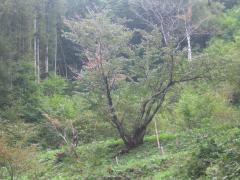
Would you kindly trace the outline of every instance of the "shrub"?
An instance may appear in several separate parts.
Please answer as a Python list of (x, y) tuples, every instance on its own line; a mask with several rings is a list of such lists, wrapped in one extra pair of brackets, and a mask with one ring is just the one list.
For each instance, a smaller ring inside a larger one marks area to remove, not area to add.
[(209, 140), (206, 145), (202, 145), (199, 147), (199, 151), (195, 154), (194, 153), (188, 164), (187, 172), (190, 178), (191, 177), (192, 179), (196, 179), (202, 176), (206, 175), (206, 171), (208, 167), (212, 165), (215, 161), (215, 160), (219, 158), (219, 154), (222, 153), (222, 148), (218, 146), (214, 140)]
[(0, 167), (2, 174), (0, 174), (0, 178), (6, 179), (8, 177), (13, 180), (14, 179), (18, 176), (22, 175), (23, 173), (30, 172), (34, 172), (35, 174), (36, 169), (34, 168), (37, 168), (34, 159), (34, 148), (30, 147), (23, 148), (19, 146), (13, 147), (9, 145), (8, 144), (6, 138), (2, 137), (0, 137)]

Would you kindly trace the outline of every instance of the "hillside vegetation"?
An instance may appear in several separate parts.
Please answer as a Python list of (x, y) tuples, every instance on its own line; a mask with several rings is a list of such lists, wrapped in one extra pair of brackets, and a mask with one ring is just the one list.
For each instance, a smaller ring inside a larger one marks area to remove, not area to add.
[(205, 180), (210, 179), (239, 179), (240, 173), (240, 2), (236, 0), (96, 0), (1, 0), (0, 7), (0, 179), (7, 180), (51, 180), (100, 179), (142, 179), (165, 180), (178, 179), (182, 180), (193, 179)]

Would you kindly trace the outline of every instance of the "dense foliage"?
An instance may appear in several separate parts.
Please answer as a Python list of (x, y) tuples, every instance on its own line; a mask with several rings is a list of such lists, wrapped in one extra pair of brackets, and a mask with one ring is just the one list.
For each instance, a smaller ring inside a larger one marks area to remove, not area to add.
[(237, 179), (240, 175), (240, 72), (240, 5), (238, 0), (104, 0), (1, 0), (0, 7), (0, 179), (185, 179)]

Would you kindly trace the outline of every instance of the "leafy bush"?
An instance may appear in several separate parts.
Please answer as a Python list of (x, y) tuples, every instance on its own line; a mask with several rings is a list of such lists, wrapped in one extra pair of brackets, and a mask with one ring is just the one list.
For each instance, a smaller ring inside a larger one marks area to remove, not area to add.
[(206, 175), (206, 171), (208, 167), (212, 165), (216, 160), (218, 157), (219, 159), (219, 153), (222, 153), (222, 148), (218, 146), (214, 140), (211, 140), (206, 143), (208, 144), (202, 145), (199, 147), (199, 151), (195, 154), (194, 153), (188, 164), (188, 175), (193, 179), (199, 178), (200, 177)]
[(32, 59), (28, 56), (23, 56), (19, 61), (7, 64), (7, 62), (1, 63), (0, 74), (0, 95), (1, 93), (0, 102), (0, 107), (2, 112), (0, 112), (1, 116), (6, 119), (12, 120), (12, 121), (20, 119), (24, 119), (24, 121), (29, 122), (36, 122), (40, 116), (38, 108), (39, 106), (39, 91), (38, 86), (35, 82), (34, 74), (34, 70), (32, 64)]
[(66, 82), (62, 77), (54, 75), (50, 75), (47, 80), (43, 81), (41, 85), (41, 90), (44, 96), (52, 96), (58, 94), (63, 94), (65, 89), (67, 88), (67, 84)]
[(235, 128), (227, 131), (225, 137), (222, 138), (224, 150), (217, 162), (215, 167), (214, 165), (213, 168), (209, 169), (208, 172), (207, 171), (209, 177), (221, 178), (223, 177), (226, 179), (233, 179), (240, 176), (240, 163), (239, 165), (240, 159), (240, 130), (239, 128)]
[(0, 178), (6, 179), (8, 177), (12, 178), (10, 179), (15, 179), (15, 177), (19, 177), (20, 176), (24, 173), (25, 174), (28, 172), (35, 172), (33, 173), (34, 175), (37, 171), (37, 167), (38, 169), (36, 162), (34, 158), (34, 149), (30, 147), (22, 148), (21, 146), (11, 147), (7, 142), (6, 138), (2, 137), (0, 137), (0, 172), (3, 174), (0, 174)]
[(202, 94), (198, 92), (191, 87), (187, 86), (183, 91), (174, 111), (175, 111), (177, 119), (179, 123), (180, 124), (188, 129), (199, 128), (204, 127), (209, 124), (211, 124), (217, 120), (215, 117), (216, 117), (218, 113), (223, 111), (223, 110), (227, 111), (229, 110), (223, 98), (217, 94), (215, 92), (215, 94), (210, 90), (209, 89), (207, 93)]
[(187, 170), (187, 176), (193, 179), (198, 179), (196, 178), (205, 179), (222, 179), (224, 176), (224, 179), (236, 179), (240, 174), (240, 167), (239, 163), (240, 159), (240, 128), (227, 128), (224, 126), (222, 130), (225, 130), (221, 132), (219, 131), (222, 129), (213, 129), (214, 132), (207, 135), (210, 140), (206, 140), (202, 139), (202, 143), (192, 154), (191, 158), (187, 162), (185, 167)]

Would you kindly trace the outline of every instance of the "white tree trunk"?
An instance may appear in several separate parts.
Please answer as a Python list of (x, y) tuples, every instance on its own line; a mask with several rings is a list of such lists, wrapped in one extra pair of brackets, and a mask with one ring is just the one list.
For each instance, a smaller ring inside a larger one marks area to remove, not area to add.
[(46, 41), (46, 45), (45, 60), (45, 69), (46, 77), (48, 75), (49, 69), (49, 47), (48, 43), (49, 45), (48, 40), (48, 33), (47, 36)]
[(36, 82), (39, 83), (40, 81), (40, 42), (38, 32), (38, 24), (37, 13), (34, 20), (34, 34), (35, 32), (34, 37), (34, 51), (35, 67), (35, 72)]
[(38, 36), (37, 41), (37, 83), (41, 82), (40, 81), (40, 41)]
[(188, 51), (188, 61), (191, 62), (192, 60), (192, 52), (191, 41), (191, 37), (190, 32), (188, 27), (186, 25), (186, 33), (187, 43), (188, 49), (187, 47)]
[(45, 57), (45, 75), (46, 79), (48, 77), (49, 67), (49, 13), (48, 15), (49, 11), (48, 13), (49, 9), (49, 1), (47, 1), (45, 12), (46, 14), (45, 13), (46, 25), (46, 30), (45, 28), (46, 34), (46, 42)]
[(37, 80), (37, 16), (35, 16), (34, 21), (34, 62), (35, 76), (36, 82)]
[(54, 70), (55, 76), (57, 73), (57, 56), (58, 50), (57, 52), (58, 48), (58, 31), (56, 27), (55, 43), (55, 51), (54, 64)]

